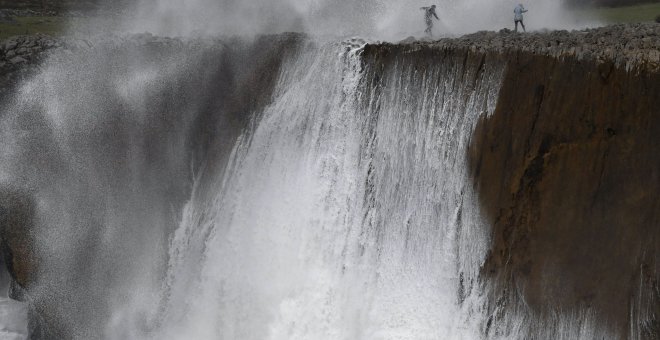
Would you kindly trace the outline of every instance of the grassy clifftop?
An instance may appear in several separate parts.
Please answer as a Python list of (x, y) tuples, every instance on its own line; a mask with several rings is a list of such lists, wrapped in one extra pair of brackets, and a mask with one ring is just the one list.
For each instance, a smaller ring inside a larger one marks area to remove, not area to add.
[(660, 16), (660, 2), (650, 3), (635, 5), (620, 7), (598, 7), (576, 10), (580, 13), (583, 13), (585, 16), (611, 23), (651, 22)]

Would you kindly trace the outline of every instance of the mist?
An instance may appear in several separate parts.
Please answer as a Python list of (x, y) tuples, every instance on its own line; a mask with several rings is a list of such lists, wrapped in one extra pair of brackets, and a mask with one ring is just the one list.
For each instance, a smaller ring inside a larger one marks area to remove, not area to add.
[[(233, 35), (252, 36), (258, 34), (272, 34), (290, 31), (295, 32), (305, 32), (313, 35), (338, 37), (353, 36), (382, 40), (395, 40), (411, 36), (423, 37), (425, 26), (421, 7), (436, 4), (440, 20), (434, 22), (434, 33), (435, 37), (456, 36), (483, 30), (497, 31), (506, 28), (513, 29), (513, 9), (521, 0), (447, 0), (441, 1), (399, 0), (280, 0), (276, 1), (262, 0), (241, 1), (237, 0), (192, 0), (183, 2), (175, 0), (139, 0), (126, 6), (120, 19), (112, 23), (112, 30), (124, 33), (140, 33), (147, 32), (162, 36), (216, 35)], [(529, 11), (525, 15), (525, 22), (528, 31), (551, 29), (572, 29), (598, 25), (598, 23), (584, 21), (562, 5), (564, 1), (546, 0), (521, 1)]]

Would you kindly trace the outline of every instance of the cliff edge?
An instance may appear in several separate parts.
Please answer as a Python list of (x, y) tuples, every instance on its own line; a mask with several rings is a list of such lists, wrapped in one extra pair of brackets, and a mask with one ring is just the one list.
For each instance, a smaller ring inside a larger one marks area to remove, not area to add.
[[(491, 310), (494, 319), (503, 316), (495, 311), (506, 306), (532, 325), (550, 325), (558, 312), (590, 317), (609, 337), (657, 339), (660, 335), (660, 261), (660, 205), (656, 197), (660, 188), (660, 73), (658, 61), (660, 53), (660, 24), (618, 26), (573, 33), (562, 32), (516, 37), (508, 40), (487, 34), (488, 44), (477, 43), (483, 50), (511, 51), (506, 44), (521, 43), (515, 52), (507, 52), (504, 77), (494, 113), (482, 119), (475, 132), (469, 151), (474, 182), (492, 228), (492, 247), (482, 272), (483, 279), (492, 285)], [(529, 336), (539, 335), (530, 325)]]

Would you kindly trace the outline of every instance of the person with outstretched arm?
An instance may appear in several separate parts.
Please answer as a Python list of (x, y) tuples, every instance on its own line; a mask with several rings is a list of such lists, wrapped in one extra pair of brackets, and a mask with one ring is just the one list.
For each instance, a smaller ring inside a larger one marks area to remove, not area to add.
[(421, 7), (420, 10), (424, 10), (425, 12), (425, 20), (427, 28), (426, 27), (425, 33), (426, 33), (430, 36), (432, 36), (432, 30), (433, 24), (432, 17), (435, 17), (438, 21), (439, 19), (435, 11), (436, 5), (433, 5), (429, 7)]
[(523, 6), (522, 4), (517, 5), (514, 10), (514, 14), (515, 32), (519, 31), (518, 30), (518, 22), (521, 25), (524, 32), (526, 31), (525, 28), (523, 21), (523, 13), (527, 12), (527, 11)]

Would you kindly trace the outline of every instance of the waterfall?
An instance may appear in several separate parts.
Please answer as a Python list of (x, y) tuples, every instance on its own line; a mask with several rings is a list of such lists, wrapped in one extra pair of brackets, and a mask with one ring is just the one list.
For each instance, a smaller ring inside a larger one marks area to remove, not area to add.
[[(15, 287), (13, 295), (29, 301), (40, 329), (47, 329), (53, 338), (97, 339), (115, 306), (135, 302), (140, 296), (143, 308), (149, 309), (154, 300), (150, 297), (163, 279), (167, 258), (168, 236), (176, 227), (180, 208), (188, 195), (192, 176), (203, 159), (222, 158), (222, 146), (240, 132), (238, 111), (259, 102), (259, 88), (248, 83), (258, 71), (263, 87), (268, 87), (268, 71), (250, 61), (264, 54), (278, 54), (269, 44), (277, 45), (285, 54), (296, 50), (296, 45), (284, 37), (263, 42), (257, 39), (252, 45), (238, 41), (229, 47), (215, 40), (158, 40), (152, 37), (95, 42), (94, 48), (81, 49), (71, 54), (53, 54), (37, 72), (24, 80), (10, 101), (3, 103), (0, 126), (2, 146), (0, 169), (3, 203), (6, 191), (19, 191), (35, 213), (16, 227), (25, 228), (18, 241), (31, 245), (21, 255), (21, 261), (35, 261), (39, 265), (28, 269), (30, 279)], [(253, 98), (241, 106), (240, 96)], [(23, 288), (27, 289), (28, 295), (21, 297)]]
[[(524, 256), (528, 234), (507, 235), (511, 229), (535, 227), (527, 214), (501, 222), (499, 215), (516, 212), (492, 203), (538, 181), (552, 138), (540, 137), (537, 157), (516, 157), (510, 145), (535, 151), (523, 132), (504, 131), (501, 126), (535, 130), (539, 112), (515, 110), (518, 125), (510, 123), (510, 109), (520, 102), (538, 109), (554, 84), (518, 87), (520, 79), (536, 85), (536, 74), (521, 72), (535, 66), (571, 80), (574, 64), (546, 57), (431, 43), (371, 44), (356, 38), (338, 42), (317, 40), (301, 34), (281, 34), (248, 41), (237, 38), (159, 38), (148, 35), (102, 42), (69, 54), (52, 54), (37, 73), (30, 74), (0, 110), (0, 222), (3, 256), (12, 275), (9, 296), (25, 302), (21, 305), (4, 300), (6, 275), (0, 272), (0, 336), (23, 339), (28, 327), (34, 339), (501, 339), (547, 338), (570, 339), (615, 338), (621, 333), (641, 338), (653, 327), (654, 280), (639, 277), (639, 294), (630, 308), (630, 333), (620, 332), (597, 307), (586, 304), (567, 307), (546, 303), (565, 287), (557, 280), (551, 291), (525, 289), (526, 262), (511, 257), (506, 247), (512, 238)], [(512, 168), (508, 156), (525, 164), (518, 172), (527, 182), (501, 176)], [(617, 131), (607, 123), (602, 137), (613, 139)], [(587, 92), (605, 85), (593, 78)], [(550, 275), (540, 261), (540, 275)], [(535, 241), (557, 241), (551, 235)], [(581, 74), (594, 74), (587, 64)], [(505, 272), (515, 262), (518, 272)], [(513, 198), (530, 202), (524, 195)]]
[[(504, 59), (462, 50), (407, 53), (374, 52), (365, 41), (314, 42), (299, 35), (261, 38), (253, 42), (202, 40), (135, 45), (115, 41), (61, 60), (54, 56), (39, 73), (26, 80), (14, 99), (3, 108), (1, 179), (12, 188), (25, 187), (35, 209), (33, 240), (40, 263), (26, 292), (16, 291), (27, 303), (35, 326), (57, 336), (76, 339), (505, 339), (540, 334), (550, 337), (587, 338), (608, 334), (588, 310), (567, 311), (551, 316), (551, 328), (529, 313), (522, 300), (499, 306), (480, 274), (492, 243), (489, 222), (483, 218), (476, 188), (469, 172), (468, 149), (478, 120), (494, 113), (505, 71)], [(25, 317), (25, 307), (1, 302), (0, 311), (18, 320)], [(0, 329), (20, 337), (26, 326), (14, 321)]]
[(208, 176), (197, 174), (191, 199), (185, 204), (178, 229), (173, 234), (169, 254), (169, 263), (160, 307), (146, 318), (150, 327), (128, 327), (136, 318), (133, 312), (142, 306), (123, 305), (106, 334), (109, 338), (198, 339), (398, 339), (467, 338), (478, 337), (480, 321), (466, 309), (470, 288), (485, 253), (488, 239), (467, 173), (466, 148), (478, 116), (492, 112), (502, 74), (491, 64), (481, 70), (468, 69), (459, 57), (421, 68), (402, 60), (380, 75), (362, 57), (363, 49), (356, 40), (309, 47), (286, 62), (279, 75), (272, 103), (256, 116), (235, 145), (226, 171)]
[[(493, 112), (502, 76), (502, 66), (488, 62), (476, 67), (458, 55), (420, 64), (400, 57), (384, 68), (365, 55), (365, 42), (358, 39), (326, 43), (301, 42), (285, 36), (229, 45), (210, 40), (148, 43), (112, 42), (64, 58), (53, 55), (41, 71), (25, 81), (14, 99), (2, 109), (2, 161), (0, 173), (4, 185), (25, 190), (35, 211), (29, 234), (35, 247), (31, 254), (40, 260), (28, 287), (15, 287), (30, 307), (33, 325), (53, 336), (80, 339), (382, 339), (475, 338), (483, 328), (483, 304), (475, 282), (490, 241), (468, 176), (467, 146), (478, 118)], [(250, 117), (239, 136), (236, 118)], [(263, 73), (272, 72), (272, 89)]]

